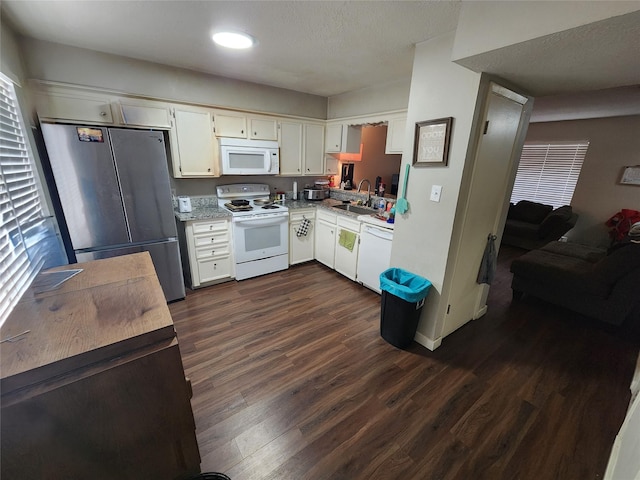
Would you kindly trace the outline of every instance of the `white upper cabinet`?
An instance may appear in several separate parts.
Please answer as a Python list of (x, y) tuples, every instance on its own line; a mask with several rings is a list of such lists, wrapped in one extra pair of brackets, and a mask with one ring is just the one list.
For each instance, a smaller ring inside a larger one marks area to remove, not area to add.
[(323, 150), (324, 138), (324, 128), (322, 125), (310, 124), (304, 124), (304, 175), (322, 175), (324, 172), (324, 154)]
[(247, 117), (241, 113), (229, 112), (222, 113), (217, 111), (214, 114), (215, 135), (218, 137), (247, 138)]
[(326, 154), (325, 159), (325, 174), (328, 175), (336, 175), (338, 174), (339, 164), (338, 160), (334, 157)]
[(280, 175), (322, 175), (324, 172), (324, 154), (323, 150), (324, 140), (324, 129), (323, 125), (308, 123), (298, 122), (286, 120), (280, 122)]
[(172, 159), (174, 177), (178, 178), (189, 177), (219, 177), (220, 171), (219, 152), (216, 139), (213, 133), (212, 115), (209, 110), (178, 106), (174, 106), (173, 113), (175, 124), (171, 131)]
[(36, 96), (36, 109), (40, 119), (65, 120), (76, 122), (83, 122), (95, 124), (113, 124), (113, 117), (111, 109), (111, 99), (107, 97), (59, 94), (55, 93), (38, 93)]
[(328, 153), (360, 153), (361, 135), (361, 126), (352, 126), (345, 124), (331, 124), (326, 127), (325, 151)]
[(402, 154), (406, 128), (406, 116), (392, 119), (388, 121), (385, 151), (386, 154)]
[(119, 101), (119, 113), (121, 117), (121, 123), (125, 125), (136, 126), (142, 126), (162, 128), (171, 128), (171, 117), (168, 105), (147, 102), (143, 103), (127, 99)]
[(259, 140), (278, 140), (277, 119), (263, 116), (255, 116), (244, 114), (239, 112), (221, 111), (214, 111), (215, 136), (219, 137), (244, 138)]
[(250, 128), (249, 131), (249, 138), (259, 140), (271, 140), (276, 141), (278, 138), (278, 123), (276, 119), (272, 118), (257, 118), (249, 117)]
[(303, 124), (301, 122), (289, 121), (282, 121), (280, 124), (280, 139), (279, 143), (280, 149), (280, 175), (302, 175)]

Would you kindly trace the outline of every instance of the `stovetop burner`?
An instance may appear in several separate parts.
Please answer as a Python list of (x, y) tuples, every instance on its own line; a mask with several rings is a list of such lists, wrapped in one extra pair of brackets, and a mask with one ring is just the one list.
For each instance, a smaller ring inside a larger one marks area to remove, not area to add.
[(281, 207), (277, 205), (269, 204), (270, 205), (265, 205), (260, 208), (264, 209), (277, 209), (281, 208)]
[(233, 212), (245, 211), (249, 211), (253, 209), (253, 207), (247, 203), (248, 204), (240, 205), (233, 205), (235, 204), (228, 202), (230, 203), (225, 203), (224, 206), (228, 209)]

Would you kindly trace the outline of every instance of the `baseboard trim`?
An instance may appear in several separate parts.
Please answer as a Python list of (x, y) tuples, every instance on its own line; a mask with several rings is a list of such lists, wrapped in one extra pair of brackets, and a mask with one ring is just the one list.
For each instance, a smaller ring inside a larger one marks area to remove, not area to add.
[(475, 320), (481, 317), (486, 314), (488, 308), (486, 304), (482, 307), (482, 308), (475, 313), (473, 317), (473, 320)]
[(433, 340), (426, 336), (418, 332), (417, 332), (414, 338), (414, 340), (431, 351), (433, 351), (440, 346), (442, 341), (442, 337), (440, 337), (435, 340)]

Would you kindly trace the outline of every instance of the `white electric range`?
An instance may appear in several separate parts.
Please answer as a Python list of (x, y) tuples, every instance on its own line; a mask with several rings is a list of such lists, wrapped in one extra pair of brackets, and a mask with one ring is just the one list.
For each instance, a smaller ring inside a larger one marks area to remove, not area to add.
[(287, 207), (282, 204), (270, 201), (269, 186), (265, 184), (230, 184), (216, 187), (219, 207), (228, 210), (232, 216), (232, 234), (236, 281), (287, 269), (289, 265), (288, 250), (288, 232), (289, 212)]

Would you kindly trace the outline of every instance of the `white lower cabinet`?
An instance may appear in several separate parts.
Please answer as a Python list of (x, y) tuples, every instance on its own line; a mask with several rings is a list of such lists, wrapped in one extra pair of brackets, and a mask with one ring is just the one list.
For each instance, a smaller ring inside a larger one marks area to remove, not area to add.
[(316, 260), (333, 269), (335, 264), (335, 254), (337, 219), (337, 215), (318, 209), (316, 213), (315, 249), (315, 256)]
[(360, 226), (360, 222), (340, 215), (337, 218), (337, 229), (335, 243), (335, 264), (334, 269), (351, 280), (356, 280), (357, 265), (359, 246)]
[(187, 280), (192, 289), (201, 287), (216, 281), (232, 278), (233, 274), (233, 267), (231, 251), (231, 239), (230, 222), (225, 219), (211, 219), (213, 220), (190, 221), (186, 222), (185, 231), (185, 238), (188, 255), (190, 276)]
[[(315, 208), (308, 209), (294, 210), (290, 211), (290, 232), (289, 255), (289, 261), (290, 265), (306, 262), (314, 259), (314, 243), (315, 230), (314, 226), (315, 220)], [(302, 224), (305, 219), (309, 220), (309, 224), (306, 233), (297, 234)]]
[(316, 216), (315, 255), (316, 260), (335, 270), (341, 274), (352, 280), (356, 281), (357, 264), (359, 245), (360, 222), (352, 218), (318, 209)]

